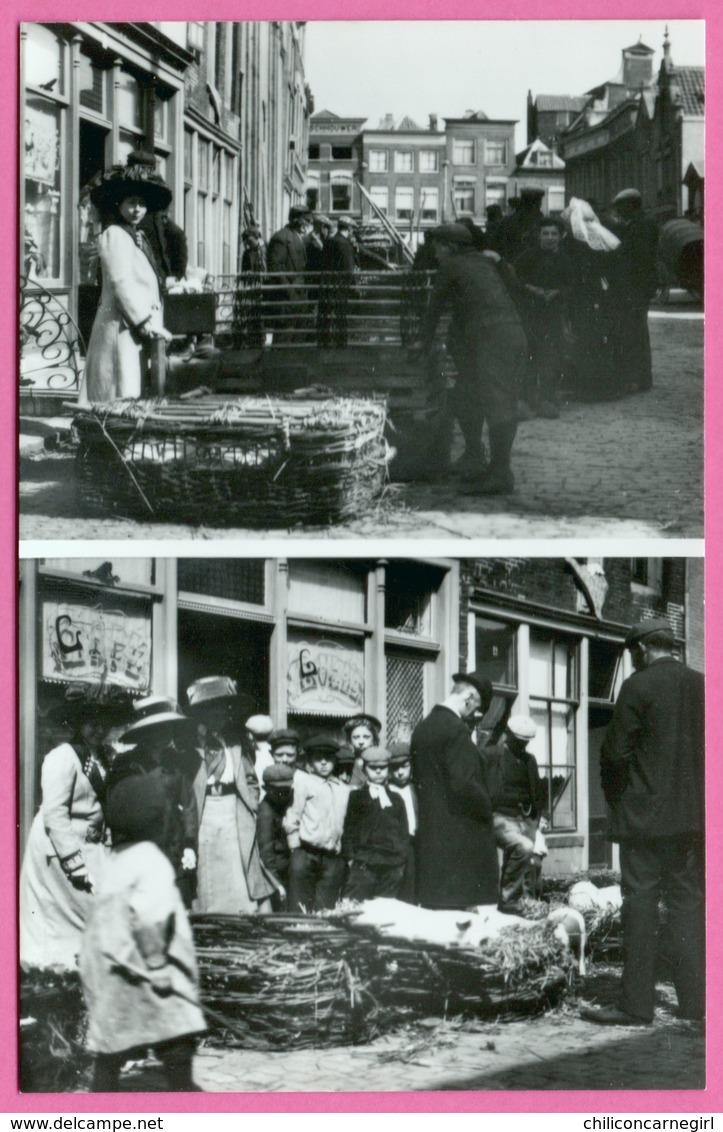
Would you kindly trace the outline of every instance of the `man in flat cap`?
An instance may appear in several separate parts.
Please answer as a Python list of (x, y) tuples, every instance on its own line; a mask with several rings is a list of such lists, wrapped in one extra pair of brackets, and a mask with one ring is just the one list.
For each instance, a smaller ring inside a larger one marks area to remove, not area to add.
[(411, 742), (411, 759), (419, 806), (419, 823), (417, 835), (417, 897), (420, 904), (430, 908), (464, 909), (485, 904), (496, 904), (498, 899), (498, 863), (492, 820), (492, 807), (486, 776), (486, 765), (472, 739), (466, 721), (488, 708), (492, 697), (492, 684), (480, 673), (458, 673), (452, 676), (453, 690), (414, 730)]
[[(433, 245), (441, 260), (429, 304), (423, 338), (425, 350), (432, 356), (436, 330), (447, 302), (452, 304), (452, 318), (448, 334), (448, 342), (457, 372), (452, 406), (465, 440), (465, 452), (454, 468), (462, 481), (462, 490), (471, 494), (508, 494), (515, 488), (510, 459), (517, 428), (517, 397), (527, 355), (527, 340), (503, 269), (511, 270), (496, 253), (478, 249), (471, 232), (461, 224), (449, 223), (433, 230)], [(486, 420), (488, 429), (491, 461), (486, 464), (481, 434)]]
[(272, 235), (267, 248), (267, 271), (277, 275), (278, 281), (286, 285), (267, 293), (272, 316), (266, 319), (267, 324), (275, 327), (276, 337), (285, 341), (300, 343), (304, 337), (303, 330), (309, 314), (306, 289), (303, 285), (303, 274), (307, 266), (307, 252), (306, 237), (312, 228), (312, 212), (304, 206), (295, 206), (290, 209), (288, 222), (284, 227)]
[(488, 776), (494, 813), (493, 822), (497, 846), (504, 852), (500, 881), (500, 911), (515, 912), (520, 898), (536, 896), (538, 888), (539, 858), (536, 853), (536, 840), (540, 819), (547, 807), (547, 796), (534, 755), (526, 749), (538, 731), (534, 721), (526, 715), (514, 714), (509, 717), (499, 745), (484, 752), (489, 767)]
[(652, 389), (652, 364), (648, 320), (648, 308), (657, 288), (657, 251), (659, 232), (655, 221), (644, 214), (641, 193), (632, 187), (617, 193), (612, 202), (612, 229), (621, 241), (611, 282), (611, 301), (614, 305), (614, 332), (613, 349), (620, 393), (644, 392)]
[(661, 898), (667, 908), (665, 954), (676, 990), (680, 1018), (703, 1020), (705, 1009), (703, 860), (704, 807), (704, 677), (677, 660), (673, 654), (675, 639), (669, 621), (657, 617), (636, 624), (625, 639), (636, 671), (623, 683), (601, 751), (601, 779), (609, 810), (609, 839), (619, 842), (622, 884), (623, 972), (618, 1006), (587, 1009), (582, 1016), (601, 1024), (650, 1024), (654, 1016), (659, 910)]

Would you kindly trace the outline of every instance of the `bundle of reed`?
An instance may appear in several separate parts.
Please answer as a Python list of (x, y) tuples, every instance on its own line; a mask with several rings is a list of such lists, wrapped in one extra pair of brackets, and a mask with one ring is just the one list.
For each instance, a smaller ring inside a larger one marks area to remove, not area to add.
[(91, 1057), (85, 1048), (86, 1015), (77, 971), (32, 968), (20, 971), (20, 1087), (23, 1092), (71, 1092), (81, 1087), (90, 1066)]
[(363, 513), (381, 490), (386, 479), (387, 447), (384, 437), (387, 404), (382, 400), (327, 397), (312, 391), (307, 395), (226, 398), (210, 395), (184, 400), (122, 401), (76, 409), (74, 426), (80, 441), (76, 469), (81, 496), (92, 511), (206, 524), (278, 527), (331, 523)]
[(418, 1016), (461, 1014), (495, 1017), (542, 1010), (562, 996), (571, 978), (572, 956), (547, 925), (509, 929), (483, 947), (457, 949), (383, 938), (368, 928), (355, 928), (353, 911), (341, 910), (326, 917), (277, 915), (258, 918), (206, 915), (192, 917), (201, 978), (202, 999), (214, 1040), (226, 1045), (258, 1049), (318, 1048), (363, 1042)]
[(556, 899), (566, 896), (572, 886), (578, 882), (585, 881), (592, 883), (598, 888), (604, 888), (615, 884), (620, 885), (620, 872), (606, 867), (599, 867), (574, 873), (543, 873), (541, 880), (542, 897), (546, 900), (551, 900), (554, 895)]

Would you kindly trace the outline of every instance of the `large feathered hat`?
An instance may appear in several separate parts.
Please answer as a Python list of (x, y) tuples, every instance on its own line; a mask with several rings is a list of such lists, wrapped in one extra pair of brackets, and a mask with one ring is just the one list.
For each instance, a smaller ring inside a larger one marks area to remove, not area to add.
[(115, 165), (101, 174), (96, 182), (90, 189), (90, 201), (103, 213), (118, 205), (128, 196), (139, 196), (144, 200), (149, 211), (155, 212), (167, 208), (172, 200), (172, 191), (148, 163), (130, 163), (126, 165)]

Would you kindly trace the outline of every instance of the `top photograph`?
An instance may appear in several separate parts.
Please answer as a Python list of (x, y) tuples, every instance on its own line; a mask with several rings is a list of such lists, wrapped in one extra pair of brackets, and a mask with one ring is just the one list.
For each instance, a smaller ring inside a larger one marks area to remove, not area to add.
[(21, 540), (304, 538), (397, 539), (703, 538), (705, 25), (699, 20), (518, 21), (26, 23), (20, 29), (20, 159), (19, 528)]

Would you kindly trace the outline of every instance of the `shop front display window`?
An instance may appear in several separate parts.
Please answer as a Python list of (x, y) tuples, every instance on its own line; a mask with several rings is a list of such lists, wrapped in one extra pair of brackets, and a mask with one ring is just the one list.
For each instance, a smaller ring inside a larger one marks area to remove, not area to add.
[(23, 60), (25, 84), (31, 87), (41, 88), (57, 96), (62, 96), (65, 92), (64, 50), (61, 42), (51, 30), (39, 24), (26, 24), (25, 29), (27, 38)]
[(530, 699), (530, 715), (537, 726), (537, 733), (529, 747), (537, 761), (541, 777), (546, 785), (552, 832), (573, 831), (577, 828), (576, 784), (576, 717), (579, 704), (578, 642), (548, 631), (532, 627), (530, 631), (529, 687)]
[(61, 108), (43, 98), (28, 93), (25, 104), (24, 157), (25, 187), (25, 259), (29, 274), (45, 279), (59, 279), (61, 270)]

